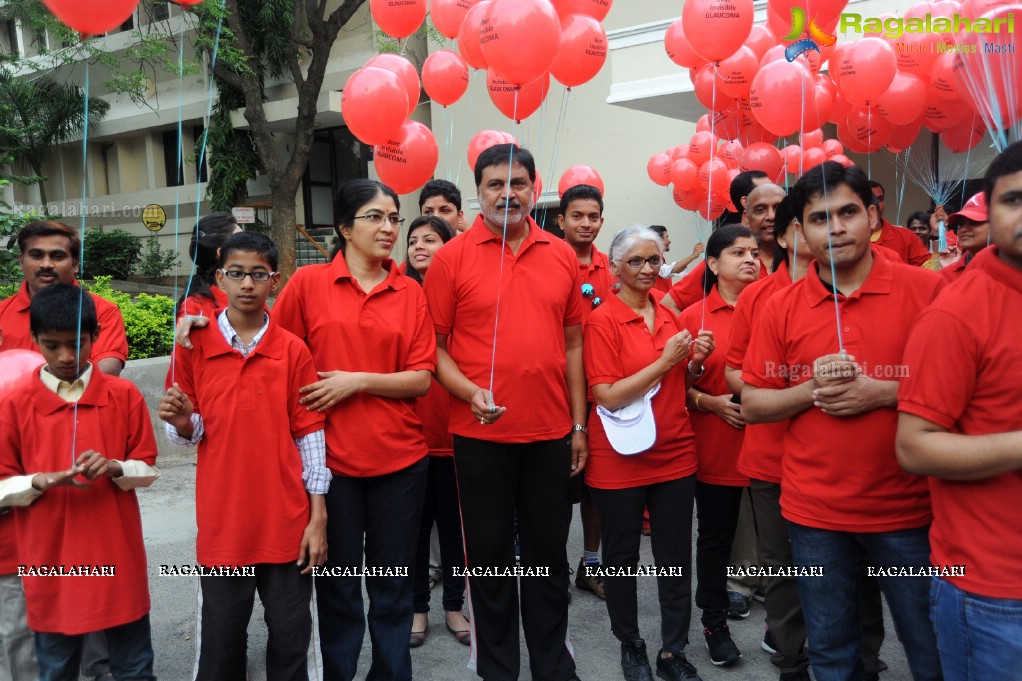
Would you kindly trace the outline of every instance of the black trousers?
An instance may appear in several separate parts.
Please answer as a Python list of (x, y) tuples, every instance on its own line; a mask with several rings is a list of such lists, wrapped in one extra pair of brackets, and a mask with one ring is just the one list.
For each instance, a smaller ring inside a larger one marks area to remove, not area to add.
[(313, 582), (311, 575), (302, 575), (294, 563), (255, 565), (255, 576), (229, 577), (200, 577), (201, 609), (200, 650), (197, 681), (245, 681), (247, 677), (246, 666), (247, 630), (257, 590), (264, 609), (264, 617), (269, 632), (266, 654), (267, 681), (304, 681), (308, 680), (307, 657), (312, 631), (310, 604)]
[(465, 577), (455, 574), (455, 568), (464, 568), (464, 548), (456, 476), (453, 457), (429, 456), (426, 489), (418, 537), (413, 579), (414, 599), (414, 613), (425, 613), (429, 611), (430, 590), (428, 582), (431, 530), (435, 521), (437, 528), (443, 577), (443, 589), (442, 604), (445, 611), (461, 612), (464, 603)]
[[(648, 507), (651, 527), (651, 546), (656, 566), (660, 568), (680, 568), (681, 575), (657, 575), (663, 648), (674, 654), (684, 654), (691, 617), (691, 532), (695, 479), (694, 475), (647, 486), (619, 489), (589, 488), (600, 516), (603, 568), (635, 569), (639, 562), (644, 507)], [(623, 643), (641, 638), (638, 621), (637, 580), (636, 576), (612, 576), (604, 575), (607, 607), (613, 634)]]
[(701, 621), (704, 627), (713, 628), (726, 623), (729, 600), (726, 587), (727, 581), (727, 568), (739, 515), (741, 496), (746, 488), (710, 484), (697, 481), (695, 485), (695, 494), (698, 518), (697, 554), (696, 558), (697, 572), (696, 604), (702, 611)]
[(513, 681), (519, 677), (520, 659), (518, 624), (520, 613), (534, 681), (564, 681), (574, 675), (575, 665), (567, 637), (568, 589), (568, 568), (566, 548), (569, 527), (568, 488), (571, 456), (567, 438), (520, 444), (507, 444), (454, 436), (455, 459), (464, 530), (468, 569), (501, 569), (515, 566), (513, 524), (517, 513), (522, 568), (531, 567), (546, 571), (546, 576), (523, 576), (520, 580), (510, 577), (469, 577), (469, 604), (477, 675), (489, 681)]

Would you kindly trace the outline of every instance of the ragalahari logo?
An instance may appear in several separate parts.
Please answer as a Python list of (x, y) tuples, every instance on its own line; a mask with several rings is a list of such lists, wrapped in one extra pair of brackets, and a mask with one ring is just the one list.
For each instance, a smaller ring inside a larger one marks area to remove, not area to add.
[(782, 40), (789, 41), (794, 41), (785, 48), (785, 57), (788, 62), (792, 62), (798, 57), (812, 50), (820, 52), (819, 46), (829, 47), (835, 44), (837, 40), (837, 36), (822, 29), (817, 25), (815, 16), (807, 21), (807, 14), (805, 9), (796, 6), (791, 8), (791, 28), (789, 32)]

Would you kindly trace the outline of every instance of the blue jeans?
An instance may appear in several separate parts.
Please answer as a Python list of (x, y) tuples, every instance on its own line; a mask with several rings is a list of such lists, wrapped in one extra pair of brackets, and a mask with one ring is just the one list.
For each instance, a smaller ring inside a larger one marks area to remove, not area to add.
[(940, 578), (933, 577), (930, 588), (931, 615), (941, 656), (941, 663), (946, 681), (980, 681), (1015, 678), (1022, 666), (1022, 600), (992, 598), (969, 593)]
[[(136, 621), (104, 630), (109, 648), (109, 664), (116, 681), (155, 681), (153, 670), (154, 655), (151, 640), (150, 620), (148, 614)], [(84, 635), (70, 635), (36, 632), (35, 637), (36, 655), (38, 660), (40, 681), (78, 681), (79, 671)]]
[[(826, 530), (789, 523), (794, 565), (805, 568), (821, 566), (824, 574), (816, 576), (798, 576), (797, 581), (810, 643), (809, 655), (816, 681), (862, 681), (864, 673), (859, 651), (862, 637), (859, 590), (867, 565), (884, 568), (929, 566), (928, 527), (880, 533), (852, 533)], [(889, 605), (898, 637), (904, 648), (908, 665), (915, 681), (936, 681), (942, 678), (935, 637), (929, 618), (928, 577), (880, 576), (878, 580)]]
[[(369, 599), (368, 626), (372, 648), (372, 662), (366, 680), (408, 681), (412, 679), (411, 660), (408, 642), (413, 613), (411, 568), (413, 564), (426, 484), (427, 461), (425, 457), (417, 463), (388, 475), (360, 478), (334, 474), (326, 500), (328, 516), (327, 535), (329, 550), (326, 567), (358, 569), (364, 566), (403, 570), (407, 576), (366, 576), (365, 586)], [(316, 576), (316, 586), (321, 646), (325, 677), (334, 681), (351, 681), (355, 676), (366, 627), (366, 619), (362, 595), (362, 576)]]

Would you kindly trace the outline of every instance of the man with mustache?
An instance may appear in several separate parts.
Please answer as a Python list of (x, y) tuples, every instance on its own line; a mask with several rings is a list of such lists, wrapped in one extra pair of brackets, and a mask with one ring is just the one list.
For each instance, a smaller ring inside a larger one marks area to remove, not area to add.
[[(517, 680), (520, 668), (518, 614), (520, 610), (533, 679), (540, 681), (577, 680), (571, 646), (567, 638), (568, 582), (569, 476), (581, 475), (587, 459), (586, 388), (582, 358), (582, 304), (580, 267), (572, 247), (540, 229), (529, 213), (534, 206), (535, 163), (529, 151), (507, 144), (488, 148), (477, 158), (475, 176), (481, 213), (468, 231), (437, 252), (425, 278), (424, 289), (438, 338), (437, 379), (452, 395), (450, 430), (454, 436), (454, 452), (464, 530), (473, 644), (470, 665), (484, 680)], [(514, 573), (513, 524), (517, 517), (521, 551), (521, 582)]]
[[(29, 311), (31, 298), (36, 292), (57, 283), (75, 283), (79, 265), (80, 241), (78, 233), (72, 228), (55, 220), (39, 220), (26, 225), (18, 234), (19, 262), (25, 279), (18, 293), (0, 302), (0, 352), (15, 349), (37, 350), (29, 328)], [(24, 600), (20, 579), (16, 574), (17, 565), (13, 522), (8, 514), (0, 516), (0, 603), (5, 627), (13, 627), (11, 636), (0, 637), (0, 643), (5, 649), (0, 658), (11, 660), (15, 671), (27, 674), (26, 679), (36, 672), (32, 636), (25, 619)], [(98, 339), (92, 345), (90, 360), (104, 374), (118, 376), (123, 368), (128, 355), (128, 347), (122, 315), (116, 305), (104, 299), (92, 295), (100, 327)], [(88, 677), (109, 678), (105, 636), (101, 632), (87, 636), (83, 650), (83, 673)]]

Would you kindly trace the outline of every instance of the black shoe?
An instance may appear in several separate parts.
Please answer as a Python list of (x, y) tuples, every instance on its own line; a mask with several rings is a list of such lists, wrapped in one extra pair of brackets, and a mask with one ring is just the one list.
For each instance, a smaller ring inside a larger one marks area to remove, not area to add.
[(738, 661), (743, 656), (732, 639), (727, 625), (723, 624), (712, 629), (705, 628), (704, 633), (706, 644), (712, 663), (717, 666), (728, 666)]
[(668, 658), (661, 657), (664, 651), (662, 649), (657, 656), (656, 671), (657, 676), (668, 681), (702, 681), (698, 674), (696, 669), (687, 659), (685, 655), (676, 653)]
[(750, 614), (750, 607), (751, 599), (743, 594), (736, 592), (728, 592), (729, 604), (727, 615), (728, 619), (742, 619), (747, 618)]
[(780, 674), (780, 681), (812, 681), (808, 670), (802, 670), (795, 672), (785, 672)]
[(649, 662), (645, 642), (640, 638), (633, 641), (621, 643), (621, 664), (625, 681), (653, 681), (652, 671)]
[(777, 652), (777, 646), (768, 627), (765, 631), (761, 644), (761, 648), (772, 655)]

